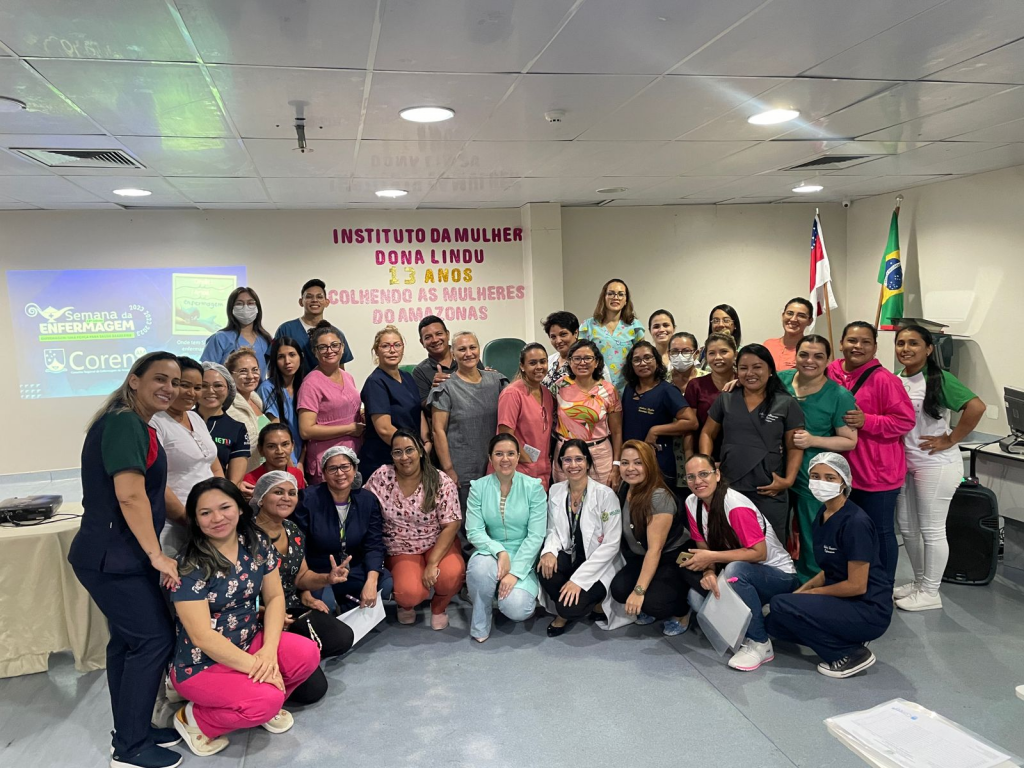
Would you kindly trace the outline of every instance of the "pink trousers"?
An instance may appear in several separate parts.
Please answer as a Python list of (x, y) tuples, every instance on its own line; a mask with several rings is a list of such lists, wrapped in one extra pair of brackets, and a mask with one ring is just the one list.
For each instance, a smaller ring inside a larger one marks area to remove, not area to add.
[[(238, 729), (255, 727), (268, 722), (278, 714), (285, 700), (293, 690), (310, 676), (320, 662), (320, 653), (316, 643), (300, 635), (286, 632), (281, 635), (278, 650), (278, 664), (285, 686), (284, 693), (272, 684), (254, 682), (244, 673), (218, 663), (181, 682), (177, 681), (172, 670), (171, 681), (178, 693), (193, 704), (193, 715), (196, 723), (204, 735), (212, 739)], [(263, 646), (263, 634), (261, 630), (255, 637), (247, 653), (253, 654)]]

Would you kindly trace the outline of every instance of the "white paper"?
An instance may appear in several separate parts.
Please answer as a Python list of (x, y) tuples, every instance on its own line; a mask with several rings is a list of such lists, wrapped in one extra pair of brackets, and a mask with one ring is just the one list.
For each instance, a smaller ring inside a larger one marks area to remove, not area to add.
[(857, 752), (880, 758), (875, 764), (898, 766), (902, 768), (995, 768), (1012, 763), (1008, 754), (988, 745), (932, 712), (909, 702), (894, 700), (869, 710), (852, 713), (829, 719), (829, 729), (846, 744)]
[(742, 643), (751, 619), (750, 609), (735, 592), (726, 579), (718, 579), (720, 597), (716, 598), (713, 592), (709, 592), (697, 616), (699, 625), (718, 653), (723, 656), (730, 647), (735, 653)]
[(531, 462), (536, 462), (541, 454), (540, 450), (528, 444), (524, 444), (523, 450), (529, 458)]
[(352, 629), (354, 636), (353, 644), (358, 642), (371, 630), (385, 618), (385, 613), (381, 593), (378, 592), (377, 599), (373, 607), (366, 608), (356, 607), (340, 615), (337, 620), (344, 622)]

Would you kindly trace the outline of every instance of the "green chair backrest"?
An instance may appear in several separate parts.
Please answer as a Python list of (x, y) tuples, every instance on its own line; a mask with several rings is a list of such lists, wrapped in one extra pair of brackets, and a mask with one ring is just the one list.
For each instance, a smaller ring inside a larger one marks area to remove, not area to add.
[(499, 371), (507, 377), (510, 381), (514, 379), (518, 372), (520, 355), (526, 344), (523, 340), (515, 338), (499, 338), (491, 341), (486, 344), (483, 351), (483, 362), (485, 366)]
[(412, 375), (416, 365), (400, 365), (399, 370), (406, 372)]

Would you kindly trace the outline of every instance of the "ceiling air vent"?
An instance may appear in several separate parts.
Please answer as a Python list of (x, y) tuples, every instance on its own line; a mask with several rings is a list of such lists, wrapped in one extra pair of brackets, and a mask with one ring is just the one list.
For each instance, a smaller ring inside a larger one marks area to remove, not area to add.
[(139, 169), (146, 167), (123, 150), (113, 149), (55, 149), (33, 148), (12, 148), (13, 152), (50, 168), (111, 169), (121, 169), (128, 168)]
[(876, 159), (877, 155), (827, 155), (801, 164), (782, 169), (783, 170), (797, 171), (810, 169), (815, 170), (833, 170), (846, 168), (871, 159)]

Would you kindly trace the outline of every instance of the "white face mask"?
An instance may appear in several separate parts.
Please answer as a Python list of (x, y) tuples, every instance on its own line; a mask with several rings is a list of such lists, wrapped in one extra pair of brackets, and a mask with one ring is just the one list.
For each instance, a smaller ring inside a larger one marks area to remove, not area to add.
[(811, 479), (809, 482), (809, 489), (813, 496), (819, 501), (823, 503), (828, 501), (838, 496), (842, 493), (842, 484), (829, 482), (820, 480)]
[(236, 305), (232, 310), (232, 314), (238, 321), (244, 325), (250, 324), (254, 322), (258, 314), (258, 308), (254, 306), (240, 305)]
[(693, 353), (687, 352), (682, 355), (674, 356), (670, 356), (670, 363), (674, 371), (684, 372), (692, 368), (694, 364), (694, 357)]

